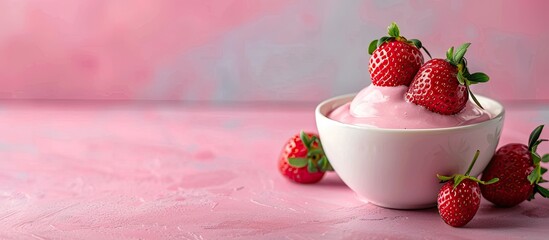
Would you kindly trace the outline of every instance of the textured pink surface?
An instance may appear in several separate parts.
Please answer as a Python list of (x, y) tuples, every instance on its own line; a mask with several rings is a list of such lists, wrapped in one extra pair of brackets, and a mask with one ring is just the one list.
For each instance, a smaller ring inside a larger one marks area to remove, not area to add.
[(399, 22), (403, 34), (412, 38), (420, 38), (435, 57), (442, 57), (447, 49), (467, 41), (473, 43), (467, 55), (472, 71), (484, 71), (492, 77), (492, 84), (473, 87), (481, 94), (498, 99), (549, 99), (549, 83), (546, 78), (549, 32), (547, 28), (549, 2), (541, 0), (523, 1), (439, 1), (367, 0), (338, 3), (329, 0), (307, 1), (193, 0), (187, 1), (167, 0), (1, 0), (0, 8), (0, 98), (36, 99), (150, 99), (196, 101), (298, 101), (317, 102), (330, 96), (354, 92), (369, 84), (367, 45), (370, 41), (385, 34), (387, 25), (393, 21)]
[[(411, 211), (388, 210), (359, 201), (333, 172), (317, 185), (296, 185), (281, 177), (276, 169), (276, 160), (283, 142), (300, 129), (314, 130), (313, 106), (295, 107), (282, 106), (209, 108), (176, 105), (166, 106), (60, 102), (4, 103), (0, 105), (0, 239), (217, 239), (221, 238), (266, 239), (403, 239), (416, 238), (497, 239), (506, 238), (546, 239), (548, 232), (546, 225), (549, 214), (549, 200), (541, 199), (510, 209), (497, 209), (484, 202), (476, 218), (464, 230), (445, 226), (434, 209)], [(549, 108), (545, 106), (508, 104), (507, 118), (501, 142), (525, 141), (530, 130), (539, 124), (549, 122)], [(549, 144), (541, 144), (539, 151), (549, 153)]]

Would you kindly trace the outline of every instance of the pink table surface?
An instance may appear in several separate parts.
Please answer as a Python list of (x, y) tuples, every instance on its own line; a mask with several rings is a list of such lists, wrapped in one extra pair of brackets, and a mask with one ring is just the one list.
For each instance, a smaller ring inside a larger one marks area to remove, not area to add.
[[(0, 103), (0, 239), (209, 239), (230, 238), (253, 239), (435, 239), (548, 239), (549, 199), (540, 199), (509, 209), (497, 209), (484, 201), (475, 219), (464, 228), (458, 229), (444, 225), (435, 208), (415, 211), (388, 210), (360, 201), (333, 172), (316, 185), (296, 185), (281, 177), (275, 166), (282, 143), (301, 129), (315, 130), (313, 106), (217, 107), (142, 104), (138, 105), (52, 102), (42, 103), (10, 103)], [(507, 119), (500, 144), (515, 141), (525, 142), (531, 129), (541, 123), (549, 123), (549, 105), (545, 103), (507, 104)], [(538, 149), (543, 153), (549, 152), (549, 144), (545, 143)], [(542, 136), (549, 137), (546, 131)]]

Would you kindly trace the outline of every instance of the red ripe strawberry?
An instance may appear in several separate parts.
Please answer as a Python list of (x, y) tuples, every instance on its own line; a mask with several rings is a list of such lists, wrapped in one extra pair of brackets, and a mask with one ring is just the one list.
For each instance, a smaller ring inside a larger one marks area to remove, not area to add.
[(321, 180), (327, 170), (331, 172), (332, 168), (323, 151), (321, 143), (318, 135), (311, 133), (302, 132), (298, 135), (293, 136), (284, 146), (279, 158), (279, 169), (282, 175), (297, 183), (315, 183)]
[(467, 67), (467, 62), (464, 56), (470, 43), (466, 43), (461, 46), (454, 55), (454, 48), (452, 47), (447, 51), (447, 60), (439, 59), (433, 59), (424, 64), (419, 70), (415, 76), (405, 96), (406, 101), (423, 106), (433, 112), (445, 115), (451, 115), (459, 113), (465, 107), (469, 93), (477, 105), (482, 108), (482, 107), (470, 90), (469, 85), (488, 81), (489, 77), (483, 73), (477, 73), (469, 74)]
[(478, 183), (469, 179), (465, 179), (454, 188), (455, 181), (451, 180), (445, 183), (440, 190), (437, 201), (438, 205), (439, 213), (444, 222), (453, 227), (460, 227), (466, 225), (475, 215), (479, 208), (481, 199), (481, 192)]
[(477, 178), (469, 176), (471, 170), (479, 155), (479, 151), (477, 149), (473, 160), (468, 169), (465, 175), (455, 174), (451, 176), (443, 176), (437, 175), (440, 180), (446, 182), (441, 188), (438, 195), (437, 202), (439, 213), (444, 222), (453, 227), (460, 227), (466, 225), (474, 216), (479, 209), (481, 198), (481, 192), (479, 187), (479, 183), (484, 184), (491, 184), (499, 180), (496, 178), (486, 182), (478, 180)]
[(482, 193), (486, 199), (498, 206), (503, 207), (512, 207), (517, 205), (524, 201), (533, 199), (535, 194), (538, 193), (545, 198), (549, 197), (549, 190), (542, 187), (537, 183), (547, 182), (541, 176), (548, 170), (540, 166), (540, 162), (549, 162), (549, 154), (545, 154), (542, 158), (536, 151), (538, 145), (543, 141), (548, 141), (545, 139), (538, 139), (543, 129), (543, 125), (540, 125), (531, 133), (528, 146), (516, 143), (508, 144), (498, 149), (488, 165), (483, 172), (482, 179), (486, 179), (494, 177), (498, 177), (501, 180), (495, 184), (487, 186), (481, 186)]
[(385, 36), (377, 40), (372, 41), (369, 46), (369, 54), (372, 55), (369, 61), (369, 71), (371, 75), (372, 83), (377, 86), (395, 86), (404, 85), (408, 86), (424, 61), (423, 56), (419, 50), (422, 47), (429, 56), (429, 52), (423, 47), (421, 42), (416, 39), (408, 40), (400, 35), (399, 29), (395, 22), (388, 27), (388, 32), (389, 36)]

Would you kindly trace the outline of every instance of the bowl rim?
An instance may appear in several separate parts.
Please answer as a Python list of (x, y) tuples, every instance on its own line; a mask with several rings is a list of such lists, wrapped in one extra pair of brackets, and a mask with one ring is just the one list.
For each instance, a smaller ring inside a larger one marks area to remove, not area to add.
[[(480, 102), (485, 101), (491, 101), (495, 103), (501, 111), (497, 115), (490, 119), (482, 122), (459, 126), (439, 128), (413, 129), (403, 129), (381, 128), (373, 126), (356, 125), (342, 122), (332, 119), (328, 117), (324, 114), (320, 112), (322, 107), (338, 100), (341, 100), (346, 98), (350, 98), (350, 100), (359, 93), (351, 93), (332, 97), (323, 101), (319, 103), (315, 109), (316, 118), (321, 118), (322, 120), (330, 122), (332, 124), (339, 125), (343, 127), (353, 128), (363, 130), (382, 132), (415, 133), (428, 133), (448, 131), (461, 130), (471, 128), (480, 127), (489, 124), (493, 122), (498, 121), (504, 117), (505, 113), (505, 109), (503, 105), (499, 102), (493, 99), (480, 95), (475, 94), (476, 97)], [(347, 103), (349, 101), (346, 101), (341, 104), (332, 106), (331, 112), (336, 108), (341, 106)]]

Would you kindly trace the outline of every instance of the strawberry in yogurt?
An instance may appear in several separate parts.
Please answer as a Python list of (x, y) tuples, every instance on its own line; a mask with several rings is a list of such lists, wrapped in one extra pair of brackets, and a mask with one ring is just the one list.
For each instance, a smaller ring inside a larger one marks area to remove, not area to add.
[(423, 49), (430, 57), (430, 54), (422, 44), (420, 40), (414, 39), (409, 40), (400, 35), (400, 31), (396, 23), (392, 23), (388, 28), (388, 35), (372, 41), (369, 46), (369, 53), (372, 55), (369, 61), (369, 70), (373, 84), (379, 86), (397, 86), (404, 85), (408, 86), (421, 66), (424, 62), (424, 58), (419, 49)]
[[(453, 47), (448, 50), (446, 59), (431, 59), (416, 70), (413, 78), (409, 82), (402, 74), (409, 76), (410, 69), (415, 69), (418, 62), (423, 63), (423, 57), (419, 51), (422, 47), (405, 41), (400, 44), (408, 44), (410, 47), (403, 47), (393, 53), (394, 47), (389, 48), (390, 41), (400, 41), (402, 37), (394, 37), (379, 45), (380, 40), (375, 40), (370, 46), (370, 53), (375, 42), (379, 47), (374, 51), (370, 61), (370, 72), (372, 76), (372, 84), (360, 91), (352, 101), (337, 108), (327, 116), (334, 120), (349, 124), (392, 129), (421, 129), (455, 127), (483, 122), (493, 117), (488, 111), (484, 110), (470, 89), (470, 85), (490, 80), (485, 73), (469, 73), (466, 60), (464, 56), (470, 43), (464, 44), (455, 51)], [(386, 56), (390, 59), (384, 61), (378, 60), (380, 55)], [(389, 26), (389, 34), (395, 35), (395, 31), (390, 29), (396, 24)], [(378, 73), (379, 69), (383, 69), (383, 74)], [(384, 79), (379, 79), (380, 74)], [(469, 101), (469, 96), (474, 101)]]

